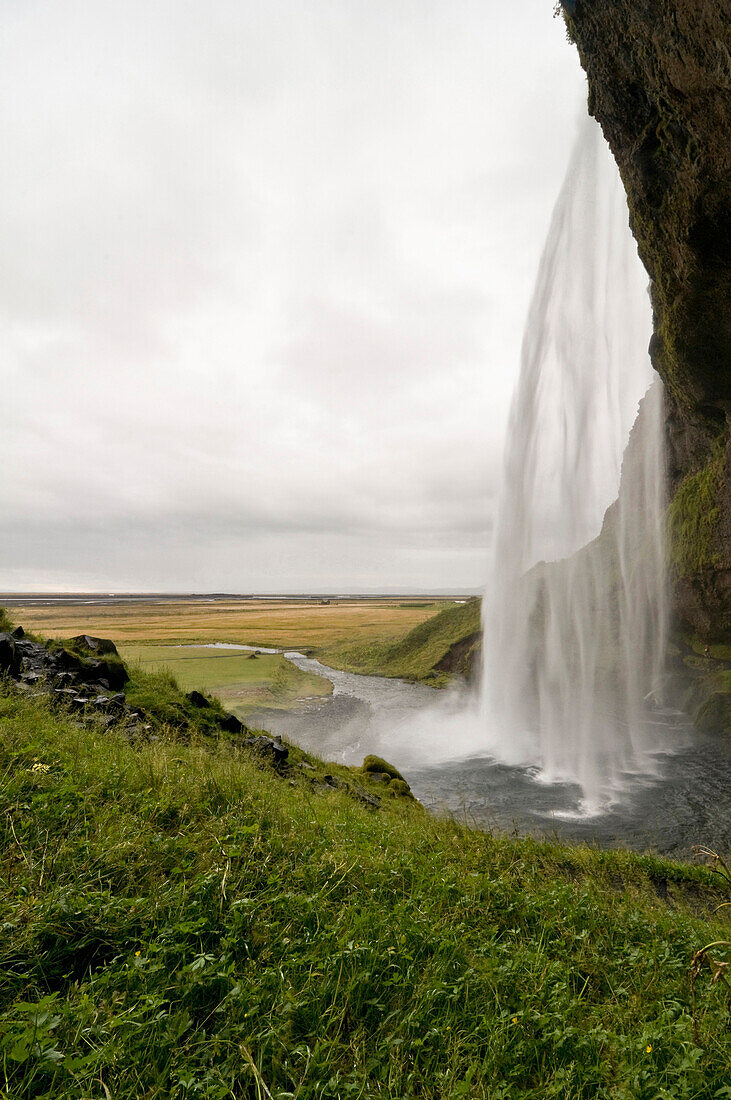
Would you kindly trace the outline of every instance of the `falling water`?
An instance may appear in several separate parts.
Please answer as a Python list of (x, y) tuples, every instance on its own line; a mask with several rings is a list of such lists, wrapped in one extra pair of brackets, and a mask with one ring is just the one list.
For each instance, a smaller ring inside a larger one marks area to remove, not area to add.
[(642, 771), (652, 742), (651, 708), (658, 700), (664, 645), (662, 389), (650, 366), (646, 350), (651, 329), (646, 282), (627, 223), (627, 212), (620, 180), (597, 125), (587, 118), (581, 127), (542, 256), (524, 337), (520, 377), (512, 408), (494, 543), (494, 561), (484, 603), (483, 730), (487, 730), (484, 748), (511, 762), (533, 762), (546, 780), (579, 782), (586, 807), (595, 809), (606, 803), (629, 773)]

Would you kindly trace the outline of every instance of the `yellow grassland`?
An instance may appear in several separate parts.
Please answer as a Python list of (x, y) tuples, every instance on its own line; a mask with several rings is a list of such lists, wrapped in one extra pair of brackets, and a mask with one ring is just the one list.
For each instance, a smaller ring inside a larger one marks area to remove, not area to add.
[(26, 629), (50, 638), (66, 638), (82, 633), (108, 637), (119, 643), (140, 642), (205, 642), (224, 641), (254, 645), (313, 649), (353, 640), (364, 643), (400, 638), (417, 625), (452, 603), (448, 600), (414, 600), (386, 598), (334, 601), (325, 605), (316, 600), (287, 600), (235, 599), (215, 601), (176, 601), (40, 606), (31, 604), (12, 606), (10, 617)]

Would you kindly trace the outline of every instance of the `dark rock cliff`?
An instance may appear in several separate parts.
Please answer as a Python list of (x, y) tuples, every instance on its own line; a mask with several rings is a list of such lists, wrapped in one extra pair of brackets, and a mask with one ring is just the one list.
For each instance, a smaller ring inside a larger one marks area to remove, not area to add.
[(654, 366), (665, 382), (670, 494), (668, 524), (675, 610), (680, 620), (705, 640), (731, 640), (731, 235), (731, 0), (562, 0), (569, 37), (576, 43), (589, 85), (588, 111), (599, 121), (619, 167), (627, 195), (631, 226), (649, 278), (655, 324), (650, 350)]

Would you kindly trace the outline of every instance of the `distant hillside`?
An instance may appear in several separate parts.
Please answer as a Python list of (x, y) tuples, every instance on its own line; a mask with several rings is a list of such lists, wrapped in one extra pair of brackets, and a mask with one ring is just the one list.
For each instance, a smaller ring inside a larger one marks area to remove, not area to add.
[(323, 663), (347, 671), (431, 682), (437, 686), (445, 684), (455, 675), (469, 678), (474, 674), (477, 654), (480, 648), (480, 599), (473, 598), (463, 603), (448, 607), (415, 627), (399, 640), (358, 644), (349, 642), (328, 647), (318, 654)]

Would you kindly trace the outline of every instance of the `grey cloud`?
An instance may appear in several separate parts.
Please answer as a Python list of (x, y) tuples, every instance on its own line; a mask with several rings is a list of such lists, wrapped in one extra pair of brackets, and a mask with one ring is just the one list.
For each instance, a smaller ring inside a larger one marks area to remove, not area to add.
[(324, 584), (443, 586), (480, 583), (499, 474), (499, 456), (534, 267), (571, 138), (583, 78), (546, 0), (513, 5), (489, 1), (281, 0), (97, 3), (92, 0), (32, 0), (3, 9), (0, 45), (0, 134), (6, 165), (0, 227), (3, 392), (7, 410), (0, 459), (13, 473), (0, 488), (0, 586), (282, 588)]

